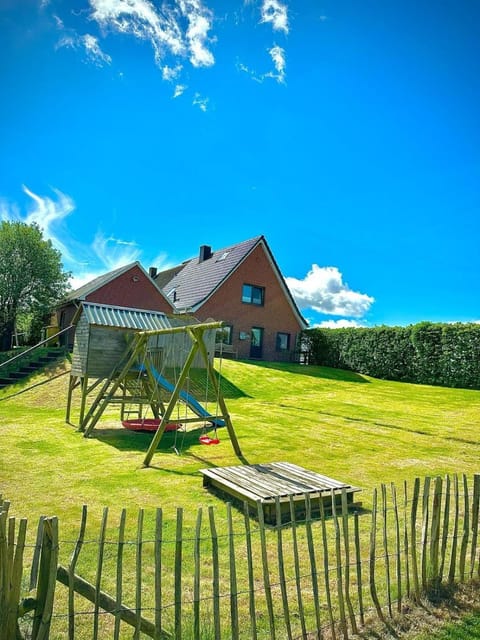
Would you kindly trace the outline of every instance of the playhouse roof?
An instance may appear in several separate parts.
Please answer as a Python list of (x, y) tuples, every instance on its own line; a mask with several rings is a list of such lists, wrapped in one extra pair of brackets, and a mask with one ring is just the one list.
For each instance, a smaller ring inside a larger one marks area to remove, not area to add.
[(85, 315), (90, 325), (128, 329), (135, 329), (144, 331), (149, 330), (156, 330), (170, 328), (174, 326), (168, 316), (160, 312), (121, 307), (103, 304), (86, 302), (82, 302), (74, 318), (73, 323), (77, 323), (81, 315)]

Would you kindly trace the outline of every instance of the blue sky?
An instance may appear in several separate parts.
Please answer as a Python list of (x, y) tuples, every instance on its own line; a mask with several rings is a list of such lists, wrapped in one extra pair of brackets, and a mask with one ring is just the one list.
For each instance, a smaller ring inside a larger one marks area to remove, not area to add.
[(405, 325), (423, 321), (479, 321), (480, 227), (480, 9), (479, 1), (290, 0), (0, 0), (0, 218), (36, 221), (60, 251), (76, 285), (132, 260), (163, 269), (197, 255), (201, 243), (217, 249), (263, 234), (305, 317), (314, 325)]

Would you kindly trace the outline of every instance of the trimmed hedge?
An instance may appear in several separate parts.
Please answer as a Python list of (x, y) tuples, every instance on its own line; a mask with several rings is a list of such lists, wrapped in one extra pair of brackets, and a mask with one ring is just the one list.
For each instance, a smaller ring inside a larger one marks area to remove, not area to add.
[(392, 380), (453, 387), (480, 389), (480, 324), (468, 323), (449, 324), (424, 322), (406, 327), (342, 328), (338, 329), (317, 328), (305, 330), (301, 337), (303, 349), (309, 353), (308, 363), (348, 370), (378, 378)]

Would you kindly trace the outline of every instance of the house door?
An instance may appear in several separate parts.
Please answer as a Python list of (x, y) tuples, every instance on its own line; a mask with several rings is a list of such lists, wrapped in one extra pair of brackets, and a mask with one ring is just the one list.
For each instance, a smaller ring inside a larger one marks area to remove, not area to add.
[(259, 359), (262, 358), (263, 338), (264, 329), (257, 327), (252, 327), (251, 332), (250, 357)]

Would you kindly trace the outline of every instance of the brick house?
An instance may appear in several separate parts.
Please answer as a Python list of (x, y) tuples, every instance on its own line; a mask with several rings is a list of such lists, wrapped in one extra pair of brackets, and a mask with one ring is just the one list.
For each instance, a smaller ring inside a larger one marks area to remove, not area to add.
[[(174, 310), (172, 305), (151, 276), (145, 270), (138, 261), (136, 261), (98, 277), (79, 288), (69, 293), (62, 303), (56, 310), (56, 324), (60, 330), (70, 326), (78, 308), (83, 301), (136, 309), (162, 312), (166, 314), (172, 314)], [(63, 344), (73, 347), (74, 335), (74, 329), (61, 336)]]
[(187, 313), (194, 316), (200, 321), (211, 319), (224, 321), (226, 325), (216, 347), (222, 354), (242, 358), (251, 358), (272, 361), (289, 361), (296, 358), (298, 334), (307, 326), (287, 286), (264, 236), (259, 236), (235, 245), (214, 251), (206, 245), (201, 246), (198, 257), (188, 260), (174, 268), (156, 273), (154, 268), (150, 270), (152, 276), (177, 313)]

